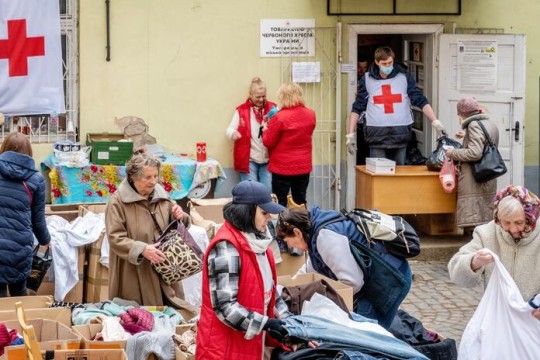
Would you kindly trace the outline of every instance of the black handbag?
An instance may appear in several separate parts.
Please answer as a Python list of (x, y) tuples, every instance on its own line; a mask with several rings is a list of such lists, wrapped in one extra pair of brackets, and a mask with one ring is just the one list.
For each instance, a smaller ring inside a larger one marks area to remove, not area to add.
[(446, 150), (442, 146), (450, 146), (455, 149), (458, 149), (462, 147), (461, 143), (453, 139), (452, 139), (445, 135), (443, 135), (437, 139), (437, 147), (435, 151), (430, 155), (426, 161), (427, 170), (440, 172), (441, 169), (444, 162)]
[(40, 246), (38, 244), (33, 251), (33, 255), (31, 271), (29, 276), (27, 279), (27, 288), (34, 291), (38, 290), (52, 262), (52, 256), (50, 253), (50, 247), (49, 245), (44, 253), (38, 252)]
[(482, 158), (478, 161), (474, 163), (472, 167), (475, 181), (480, 183), (488, 181), (504, 175), (507, 171), (504, 161), (497, 148), (490, 137), (481, 121), (477, 121), (485, 135), (488, 144), (484, 146)]

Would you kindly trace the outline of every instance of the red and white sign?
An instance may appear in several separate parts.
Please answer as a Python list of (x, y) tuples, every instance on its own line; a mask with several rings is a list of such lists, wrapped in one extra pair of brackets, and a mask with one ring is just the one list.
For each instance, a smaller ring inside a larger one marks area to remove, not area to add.
[(58, 0), (0, 0), (0, 112), (8, 115), (59, 114), (65, 112), (59, 6)]

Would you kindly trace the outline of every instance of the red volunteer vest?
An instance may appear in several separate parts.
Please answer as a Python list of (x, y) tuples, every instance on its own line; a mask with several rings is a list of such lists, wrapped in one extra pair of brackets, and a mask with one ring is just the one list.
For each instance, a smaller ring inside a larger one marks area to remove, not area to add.
[[(211, 303), (207, 264), (208, 255), (217, 242), (224, 240), (229, 241), (239, 252), (241, 264), (241, 270), (239, 281), (237, 299), (240, 304), (249, 310), (264, 314), (264, 286), (257, 259), (245, 237), (235, 228), (226, 221), (216, 235), (206, 251), (203, 264), (202, 289), (202, 303), (200, 319), (198, 324), (196, 360), (223, 360), (228, 359), (261, 360), (263, 352), (263, 332), (249, 341), (244, 338), (245, 333), (234, 329), (226, 325), (216, 316)], [(272, 276), (274, 283), (274, 290), (268, 306), (267, 316), (273, 319), (275, 302), (275, 284), (277, 284), (277, 278), (272, 251), (268, 248), (266, 252), (272, 271)], [(276, 342), (268, 344), (272, 346), (279, 346)], [(267, 343), (269, 339), (267, 335)]]
[[(237, 131), (241, 134), (241, 138), (234, 142), (234, 149), (233, 153), (234, 161), (234, 168), (236, 172), (245, 173), (249, 173), (249, 165), (251, 145), (251, 112), (250, 99), (236, 108), (239, 114), (239, 122)], [(266, 100), (263, 112), (266, 116), (272, 107), (276, 106), (276, 104)]]

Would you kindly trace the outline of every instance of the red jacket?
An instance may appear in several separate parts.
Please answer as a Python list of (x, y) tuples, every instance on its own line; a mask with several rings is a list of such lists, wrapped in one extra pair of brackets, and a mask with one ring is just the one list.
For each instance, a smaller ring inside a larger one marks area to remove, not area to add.
[[(216, 242), (223, 240), (230, 241), (238, 251), (240, 256), (241, 270), (239, 281), (237, 299), (240, 304), (249, 310), (264, 314), (264, 284), (257, 260), (246, 238), (235, 228), (226, 221), (216, 235), (207, 249), (203, 264), (202, 289), (202, 304), (200, 318), (198, 323), (196, 360), (225, 360), (229, 359), (256, 360), (261, 360), (263, 352), (263, 332), (248, 341), (244, 337), (245, 333), (234, 329), (226, 325), (216, 316), (211, 304), (207, 265), (208, 255)], [(273, 318), (274, 314), (275, 299), (277, 279), (274, 260), (271, 250), (267, 249), (266, 254), (272, 270), (272, 276), (274, 283), (274, 289), (266, 313), (268, 317)], [(267, 335), (267, 341), (270, 346), (278, 346), (278, 342), (272, 343)]]
[(310, 173), (312, 169), (312, 137), (316, 124), (316, 119), (315, 112), (301, 105), (296, 107), (280, 109), (269, 122), (267, 130), (263, 134), (263, 143), (267, 147), (269, 154), (269, 164), (268, 168), (270, 172), (282, 175), (301, 175)]
[[(240, 134), (241, 138), (235, 141), (233, 154), (234, 158), (234, 168), (236, 172), (245, 173), (249, 173), (249, 165), (251, 145), (251, 112), (250, 99), (236, 108), (239, 114), (239, 122), (237, 130)], [(264, 113), (266, 116), (272, 107), (276, 106), (276, 104), (266, 100), (264, 107)]]

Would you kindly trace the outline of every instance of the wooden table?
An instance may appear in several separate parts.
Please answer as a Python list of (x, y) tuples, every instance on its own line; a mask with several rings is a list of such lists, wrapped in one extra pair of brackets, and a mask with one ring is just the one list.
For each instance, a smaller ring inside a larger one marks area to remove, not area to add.
[(427, 166), (396, 166), (395, 174), (375, 174), (366, 170), (366, 166), (356, 166), (356, 207), (368, 209), (374, 209), (389, 214), (431, 214), (452, 213), (456, 212), (456, 190), (452, 193), (445, 193), (439, 180), (439, 173), (427, 170)]

